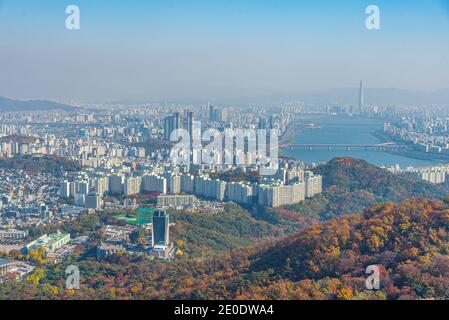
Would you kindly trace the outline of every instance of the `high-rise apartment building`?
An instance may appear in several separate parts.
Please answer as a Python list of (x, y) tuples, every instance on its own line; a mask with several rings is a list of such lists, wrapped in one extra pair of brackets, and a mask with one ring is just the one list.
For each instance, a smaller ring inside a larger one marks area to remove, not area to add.
[(308, 170), (305, 174), (304, 180), (306, 185), (306, 198), (310, 198), (322, 192), (322, 176), (320, 175), (316, 175), (309, 171)]
[(280, 183), (272, 185), (258, 185), (257, 191), (258, 203), (259, 205), (271, 207), (277, 207), (285, 205), (290, 205), (298, 203), (305, 200), (305, 182), (299, 182), (289, 185), (284, 185)]
[(101, 197), (98, 193), (94, 192), (91, 192), (86, 196), (85, 207), (89, 209), (100, 210), (102, 206), (102, 202)]
[(135, 195), (140, 193), (141, 189), (142, 178), (140, 177), (126, 177), (124, 183), (124, 189), (123, 187), (124, 192), (123, 192), (125, 196)]
[(171, 173), (170, 173), (165, 176), (168, 182), (168, 192), (172, 194), (179, 194), (181, 191), (181, 179), (179, 175)]
[(250, 183), (246, 182), (231, 182), (227, 184), (226, 195), (227, 200), (232, 201), (237, 203), (248, 204), (252, 202), (253, 196), (253, 187)]
[(152, 174), (148, 175), (144, 175), (142, 179), (142, 190), (145, 192), (156, 192), (166, 194), (168, 191), (168, 186), (167, 179), (164, 177), (157, 175)]
[(109, 192), (112, 194), (123, 194), (123, 189), (124, 177), (120, 175), (112, 175), (108, 177), (109, 181)]
[(71, 196), (71, 191), (70, 184), (72, 184), (68, 181), (62, 181), (60, 184), (60, 197), (63, 198), (70, 198)]
[(224, 199), (226, 188), (226, 182), (217, 179), (213, 180), (206, 176), (198, 176), (195, 180), (195, 192), (198, 194), (207, 198), (211, 198), (219, 201), (223, 201)]
[(190, 193), (194, 193), (195, 191), (195, 178), (194, 176), (189, 174), (185, 174), (180, 176), (180, 190), (181, 192)]

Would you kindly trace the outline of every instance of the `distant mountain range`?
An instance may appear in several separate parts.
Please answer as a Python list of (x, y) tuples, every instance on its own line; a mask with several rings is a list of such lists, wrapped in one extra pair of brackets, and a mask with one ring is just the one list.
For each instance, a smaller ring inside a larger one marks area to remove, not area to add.
[[(337, 88), (318, 91), (287, 94), (271, 94), (252, 96), (229, 97), (215, 98), (211, 97), (210, 99), (189, 97), (183, 98), (168, 99), (163, 101), (151, 100), (133, 100), (135, 99), (109, 101), (110, 103), (123, 104), (141, 104), (158, 102), (203, 104), (209, 101), (215, 104), (223, 105), (246, 106), (250, 105), (263, 106), (272, 106), (287, 102), (298, 101), (302, 101), (309, 105), (314, 105), (318, 106), (327, 105), (357, 105), (358, 101), (358, 87), (348, 88)], [(430, 91), (423, 91), (392, 88), (364, 88), (364, 100), (366, 105), (391, 106), (430, 106), (449, 107), (449, 88)], [(62, 110), (69, 112), (77, 111), (77, 107), (46, 100), (30, 100), (26, 101), (16, 100), (0, 97), (0, 112), (15, 111), (29, 111)]]
[[(225, 104), (246, 105), (250, 104), (263, 105), (275, 105), (283, 102), (298, 101), (303, 101), (308, 104), (330, 104), (357, 105), (358, 101), (358, 88), (338, 88), (312, 92), (308, 92), (292, 94), (274, 94), (249, 97), (240, 97), (225, 99), (218, 99), (217, 102)], [(432, 91), (421, 91), (391, 88), (364, 88), (364, 102), (369, 105), (390, 106), (417, 106), (421, 105), (449, 107), (449, 89), (443, 89)]]
[(10, 112), (33, 111), (61, 110), (68, 112), (73, 112), (77, 110), (77, 108), (73, 106), (54, 102), (45, 100), (29, 100), (25, 101), (9, 99), (8, 98), (0, 97), (0, 112)]

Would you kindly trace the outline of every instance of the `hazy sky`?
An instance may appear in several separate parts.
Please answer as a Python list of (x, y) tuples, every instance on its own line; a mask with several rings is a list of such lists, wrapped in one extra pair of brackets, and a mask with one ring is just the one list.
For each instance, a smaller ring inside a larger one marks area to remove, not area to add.
[[(449, 1), (435, 0), (343, 0), (285, 1), (277, 0), (191, 0), (129, 1), (63, 0), (45, 1), (0, 0), (0, 96), (16, 98), (49, 98), (90, 100), (99, 101), (105, 99), (148, 99), (191, 98), (208, 99), (266, 94), (293, 93), (339, 87), (357, 86), (359, 80), (363, 79), (368, 87), (392, 87), (427, 90), (449, 88)], [(381, 30), (371, 32), (365, 28), (365, 7), (371, 4), (379, 5), (381, 15)], [(81, 12), (81, 30), (70, 31), (65, 28), (65, 7), (72, 4), (78, 5)]]

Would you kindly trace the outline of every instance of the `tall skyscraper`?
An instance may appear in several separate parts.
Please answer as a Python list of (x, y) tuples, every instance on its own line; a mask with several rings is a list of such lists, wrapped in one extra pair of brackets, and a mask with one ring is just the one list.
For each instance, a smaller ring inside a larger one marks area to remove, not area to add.
[(158, 210), (154, 213), (152, 221), (152, 245), (153, 247), (157, 246), (161, 246), (166, 247), (169, 245), (169, 214), (165, 211)]
[(269, 128), (272, 129), (274, 128), (274, 119), (273, 115), (270, 115), (269, 120)]
[(164, 120), (164, 139), (166, 140), (170, 140), (170, 136), (172, 131), (173, 131), (173, 116), (167, 116)]
[(172, 116), (167, 116), (164, 120), (164, 139), (166, 140), (170, 140), (170, 136), (171, 134), (174, 130), (182, 128), (183, 126), (181, 114), (178, 112), (174, 112)]
[(216, 120), (216, 111), (213, 105), (209, 103), (208, 104), (208, 109), (209, 121), (211, 121), (211, 122)]
[(173, 115), (173, 130), (182, 128), (182, 121), (181, 114), (178, 112), (174, 112)]
[(259, 117), (258, 125), (258, 129), (266, 129), (266, 121), (263, 117)]
[(192, 139), (193, 128), (194, 118), (194, 113), (190, 111), (188, 111), (187, 114), (187, 129), (189, 133), (190, 139)]
[(363, 81), (360, 81), (359, 94), (358, 107), (358, 111), (359, 113), (363, 112), (364, 102)]

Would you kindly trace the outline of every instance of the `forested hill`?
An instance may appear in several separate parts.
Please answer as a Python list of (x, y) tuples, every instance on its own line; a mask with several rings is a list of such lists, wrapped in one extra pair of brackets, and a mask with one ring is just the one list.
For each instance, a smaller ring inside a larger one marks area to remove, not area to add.
[(26, 155), (26, 156), (10, 158), (0, 159), (0, 169), (4, 169), (23, 170), (27, 172), (32, 174), (47, 173), (53, 173), (65, 171), (77, 171), (81, 169), (81, 166), (77, 163), (71, 160), (61, 157), (51, 155), (37, 156)]
[[(66, 261), (63, 265), (47, 269), (46, 274), (34, 282), (28, 281), (6, 285), (0, 289), (0, 297), (7, 299), (16, 297), (55, 299), (254, 299), (449, 299), (449, 204), (437, 200), (411, 199), (399, 204), (387, 204), (374, 206), (361, 213), (310, 226), (296, 234), (283, 239), (260, 245), (226, 251), (206, 259), (181, 259), (170, 263), (120, 256), (115, 260), (98, 262), (95, 258), (79, 261)], [(75, 263), (79, 266), (83, 273), (81, 289), (75, 292), (64, 290), (65, 266)], [(380, 290), (365, 290), (366, 266), (377, 265), (380, 272)]]
[(336, 158), (321, 166), (317, 167), (314, 171), (323, 176), (323, 187), (326, 189), (336, 186), (348, 192), (353, 192), (359, 190), (364, 190), (369, 192), (380, 198), (391, 201), (400, 201), (406, 198), (413, 197), (420, 197), (441, 198), (447, 194), (447, 190), (437, 185), (432, 184), (404, 174), (394, 174), (370, 164), (362, 160), (345, 157), (343, 158)]
[(449, 194), (446, 186), (435, 185), (421, 180), (415, 177), (403, 174), (393, 174), (384, 169), (372, 165), (362, 160), (345, 157), (343, 158), (336, 158), (314, 169), (314, 172), (323, 176), (323, 193), (298, 205), (290, 206), (286, 209), (299, 214), (321, 220), (328, 220), (343, 215), (360, 212), (365, 208), (372, 205), (389, 201), (398, 202), (408, 198), (414, 198), (425, 197), (433, 199), (441, 199)]
[[(253, 278), (259, 275), (275, 281), (267, 285), (251, 286), (251, 290), (242, 290), (249, 299), (254, 294), (260, 294), (264, 297), (286, 296), (288, 298), (312, 297), (331, 298), (364, 298), (375, 295), (382, 298), (449, 298), (449, 206), (441, 201), (422, 199), (416, 200), (407, 200), (400, 204), (387, 204), (375, 206), (367, 209), (361, 214), (339, 218), (322, 224), (317, 224), (260, 251), (252, 256), (243, 278)], [(381, 292), (365, 292), (365, 268), (370, 265), (379, 265), (381, 272)]]

